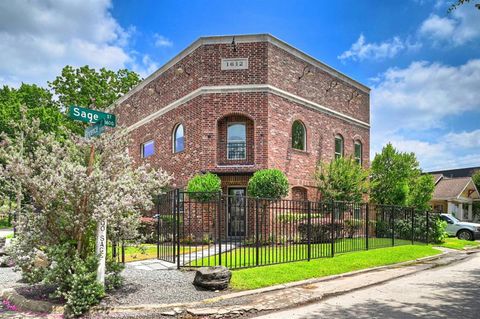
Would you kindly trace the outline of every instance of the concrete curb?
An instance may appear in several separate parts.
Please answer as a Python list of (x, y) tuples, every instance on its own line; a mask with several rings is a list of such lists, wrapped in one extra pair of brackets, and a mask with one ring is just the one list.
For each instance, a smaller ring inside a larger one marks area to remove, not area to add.
[(203, 302), (208, 303), (239, 297), (241, 297), (279, 290), (282, 289), (295, 287), (317, 283), (329, 281), (334, 280), (340, 278), (350, 277), (361, 274), (377, 271), (379, 270), (395, 268), (432, 260), (440, 258), (449, 252), (443, 252), (437, 255), (420, 258), (413, 260), (398, 263), (389, 265), (374, 267), (350, 272), (341, 274), (327, 276), (325, 277), (308, 279), (294, 282), (266, 287), (252, 290), (242, 291), (226, 295), (203, 300)]
[(56, 314), (63, 314), (65, 310), (63, 306), (58, 305), (45, 301), (34, 300), (28, 299), (16, 292), (14, 288), (10, 288), (2, 291), (1, 294), (1, 298), (10, 302), (21, 310), (39, 313)]
[[(208, 308), (204, 307), (219, 301), (235, 298), (261, 294), (288, 288), (292, 288), (307, 285), (323, 282), (330, 281), (337, 279), (388, 269), (392, 269), (426, 262), (442, 258), (449, 254), (463, 254), (457, 250), (452, 252), (443, 250), (440, 254), (394, 264), (370, 268), (347, 273), (318, 278), (311, 279), (252, 290), (236, 292), (226, 295), (203, 300), (198, 302), (167, 304), (143, 304), (132, 306), (127, 306), (105, 307), (98, 306), (91, 309), (91, 313), (107, 312), (116, 313), (136, 312), (140, 311), (145, 312), (160, 312), (164, 315), (176, 315), (185, 312), (195, 315), (215, 315), (213, 314), (223, 315), (229, 313), (226, 309)], [(272, 310), (270, 309), (259, 309), (249, 306), (239, 306), (235, 307), (230, 307), (231, 313), (238, 313), (238, 311), (263, 310)], [(370, 285), (365, 285), (362, 289), (366, 287), (383, 283), (392, 279), (376, 282)], [(418, 270), (417, 272), (432, 268), (433, 266)], [(356, 290), (354, 289), (346, 291), (342, 291), (341, 294)], [(317, 301), (312, 299), (312, 302)]]

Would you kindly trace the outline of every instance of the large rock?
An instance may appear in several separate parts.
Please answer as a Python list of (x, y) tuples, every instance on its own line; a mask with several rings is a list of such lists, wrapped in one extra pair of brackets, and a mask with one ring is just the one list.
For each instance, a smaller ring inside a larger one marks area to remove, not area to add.
[(223, 290), (227, 288), (231, 278), (231, 271), (227, 268), (223, 266), (217, 266), (213, 267), (203, 267), (197, 270), (193, 283), (196, 286), (211, 290)]

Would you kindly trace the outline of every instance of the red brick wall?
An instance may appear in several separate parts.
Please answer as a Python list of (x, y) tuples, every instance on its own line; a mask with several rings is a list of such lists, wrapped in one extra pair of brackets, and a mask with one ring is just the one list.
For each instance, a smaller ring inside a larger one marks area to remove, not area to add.
[[(309, 200), (317, 198), (312, 177), (318, 160), (327, 161), (334, 157), (334, 134), (342, 134), (345, 142), (345, 155), (354, 155), (354, 138), (363, 142), (363, 161), (365, 166), (369, 166), (369, 129), (306, 107), (271, 93), (257, 92), (203, 94), (132, 131), (130, 153), (138, 163), (146, 162), (166, 170), (174, 175), (174, 187), (183, 187), (191, 176), (199, 172), (210, 171), (221, 173), (239, 173), (250, 174), (257, 170), (269, 167), (278, 168), (286, 173), (292, 187), (298, 186), (307, 187)], [(369, 95), (313, 66), (309, 66), (312, 76), (305, 75), (302, 79), (298, 79), (307, 63), (274, 45), (263, 42), (239, 43), (235, 52), (230, 44), (211, 44), (201, 46), (126, 100), (114, 110), (120, 125), (129, 126), (202, 86), (258, 84), (268, 84), (363, 121), (369, 122)], [(247, 160), (234, 163), (227, 161), (222, 146), (226, 137), (226, 121), (240, 117), (249, 119), (248, 140), (252, 142)], [(307, 151), (300, 151), (291, 149), (291, 125), (295, 119), (301, 120), (307, 128)], [(185, 132), (185, 151), (178, 153), (172, 153), (172, 132), (177, 123), (183, 123)], [(221, 58), (248, 57), (249, 69), (221, 71)], [(155, 155), (145, 159), (140, 158), (140, 144), (151, 139), (155, 140)], [(174, 71), (180, 66), (185, 70), (181, 75)]]
[[(268, 82), (272, 85), (291, 93), (295, 94), (314, 102), (340, 112), (368, 123), (370, 118), (369, 111), (369, 95), (343, 81), (337, 79), (325, 72), (288, 53), (275, 45), (269, 44), (268, 49)], [(307, 65), (312, 74), (305, 74), (300, 80), (299, 78)]]
[[(341, 134), (344, 139), (344, 156), (354, 156), (354, 139), (362, 140), (363, 150), (363, 165), (368, 168), (369, 162), (369, 130), (350, 123), (316, 111), (308, 109), (303, 106), (274, 95), (269, 95), (269, 143), (276, 146), (269, 148), (269, 156), (268, 165), (273, 168), (277, 168), (285, 172), (289, 180), (291, 187), (303, 186), (308, 188), (308, 199), (315, 199), (316, 193), (314, 189), (314, 182), (313, 177), (318, 161), (331, 161), (334, 157), (334, 138), (336, 134)], [(295, 120), (301, 120), (306, 127), (307, 139), (307, 146), (306, 151), (291, 149), (291, 126)]]
[[(130, 135), (132, 140), (131, 146), (129, 151), (137, 163), (148, 163), (155, 167), (160, 167), (174, 175), (174, 187), (183, 187), (192, 176), (199, 172), (212, 171), (220, 173), (225, 172), (250, 172), (267, 167), (268, 128), (267, 119), (267, 99), (265, 93), (237, 93), (233, 94), (211, 94), (198, 97), (132, 131)], [(220, 166), (216, 164), (226, 164), (224, 160), (217, 160), (218, 148), (222, 146), (217, 143), (217, 137), (219, 133), (218, 122), (220, 122), (220, 132), (222, 120), (233, 114), (235, 119), (242, 114), (247, 114), (253, 123), (247, 137), (253, 147), (249, 153), (254, 156), (245, 162), (232, 161), (236, 164), (252, 164), (247, 167), (229, 166)], [(185, 150), (178, 153), (173, 153), (172, 133), (178, 123), (184, 124)], [(141, 158), (140, 144), (150, 140), (155, 140), (155, 154), (147, 158)]]
[[(253, 43), (237, 43), (235, 53), (230, 44), (203, 45), (174, 65), (150, 83), (140, 91), (136, 93), (115, 108), (114, 112), (118, 117), (118, 124), (122, 126), (129, 126), (150, 114), (164, 107), (182, 97), (203, 86), (255, 84), (263, 84), (267, 82), (267, 43), (255, 42)], [(249, 68), (244, 70), (237, 70), (221, 71), (221, 58), (249, 57)], [(180, 74), (175, 71), (180, 67), (186, 71)]]

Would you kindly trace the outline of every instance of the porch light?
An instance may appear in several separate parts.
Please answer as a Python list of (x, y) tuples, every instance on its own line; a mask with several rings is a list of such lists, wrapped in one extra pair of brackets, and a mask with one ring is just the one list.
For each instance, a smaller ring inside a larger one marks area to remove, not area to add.
[(236, 52), (237, 50), (235, 39), (235, 37), (233, 37), (231, 44), (233, 47), (233, 52)]

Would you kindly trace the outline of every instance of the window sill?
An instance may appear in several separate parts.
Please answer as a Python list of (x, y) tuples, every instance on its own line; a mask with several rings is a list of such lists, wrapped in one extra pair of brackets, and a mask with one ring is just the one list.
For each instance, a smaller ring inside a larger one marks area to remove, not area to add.
[(301, 150), (290, 147), (290, 150), (294, 153), (295, 153), (303, 155), (309, 155), (310, 153), (309, 151), (305, 150)]

